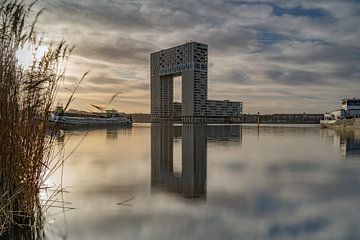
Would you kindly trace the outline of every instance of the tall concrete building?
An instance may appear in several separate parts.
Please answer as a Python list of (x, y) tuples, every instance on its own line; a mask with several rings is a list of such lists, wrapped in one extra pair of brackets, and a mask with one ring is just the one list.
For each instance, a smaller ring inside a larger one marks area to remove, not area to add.
[[(151, 54), (151, 116), (153, 122), (170, 121), (174, 117), (175, 109), (181, 109), (182, 122), (206, 122), (211, 119), (237, 117), (242, 113), (242, 102), (221, 101), (207, 100), (208, 68), (208, 45), (195, 42), (189, 42), (182, 45), (156, 52)], [(182, 76), (182, 100), (181, 107), (174, 105), (173, 99), (174, 97), (174, 89), (173, 78), (177, 76)]]

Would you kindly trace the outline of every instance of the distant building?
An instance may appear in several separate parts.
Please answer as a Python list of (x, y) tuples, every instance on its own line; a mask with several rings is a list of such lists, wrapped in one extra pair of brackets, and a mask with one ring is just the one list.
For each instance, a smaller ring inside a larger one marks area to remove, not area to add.
[(360, 99), (358, 98), (353, 98), (351, 99), (342, 99), (341, 102), (341, 108), (327, 113), (324, 116), (325, 120), (336, 120), (350, 118), (356, 118), (360, 117)]
[(260, 124), (261, 123), (266, 123), (270, 124), (274, 123), (291, 124), (289, 123), (304, 124), (319, 124), (321, 119), (323, 119), (324, 115), (322, 114), (315, 114), (300, 113), (296, 114), (265, 114), (261, 115), (255, 114), (242, 114), (239, 118), (233, 119), (233, 122), (242, 123), (257, 123), (259, 119)]
[[(207, 100), (207, 91), (208, 83), (208, 45), (195, 42), (189, 42), (182, 45), (159, 51), (151, 54), (151, 113), (152, 122), (170, 121), (181, 112), (181, 116), (182, 122), (208, 122), (217, 119), (224, 120), (239, 116), (242, 112), (242, 103), (238, 102)], [(182, 104), (173, 103), (173, 78), (177, 76), (182, 76)]]
[(207, 100), (206, 113), (207, 116), (221, 116), (232, 117), (236, 117), (242, 114), (242, 103), (240, 102), (234, 102), (227, 100)]
[(343, 108), (346, 112), (347, 116), (351, 118), (352, 117), (360, 117), (360, 99), (358, 98), (353, 98), (351, 99), (342, 99), (342, 110)]

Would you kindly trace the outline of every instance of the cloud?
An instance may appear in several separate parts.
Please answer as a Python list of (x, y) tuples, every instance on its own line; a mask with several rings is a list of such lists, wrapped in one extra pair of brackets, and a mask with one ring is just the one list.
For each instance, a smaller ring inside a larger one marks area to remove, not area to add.
[[(91, 91), (99, 90), (96, 96), (109, 92), (108, 86), (101, 88), (103, 84), (110, 85), (114, 83), (114, 88), (122, 87), (131, 89), (138, 98), (137, 108), (149, 112), (149, 93), (140, 95), (128, 83), (121, 80), (139, 80), (138, 91), (145, 91), (149, 82), (149, 53), (181, 44), (190, 40), (203, 42), (209, 44), (209, 93), (220, 99), (244, 100), (245, 109), (251, 112), (308, 111), (323, 112), (336, 105), (339, 98), (346, 96), (356, 96), (360, 90), (359, 84), (360, 70), (359, 63), (360, 39), (360, 8), (357, 1), (299, 1), (272, 0), (260, 1), (229, 1), (223, 0), (201, 1), (169, 1), (157, 0), (151, 1), (103, 0), (75, 1), (67, 0), (51, 1), (39, 0), (37, 8), (46, 7), (46, 11), (40, 19), (38, 28), (46, 33), (46, 41), (65, 39), (76, 47), (72, 61), (68, 69), (70, 76), (77, 76), (90, 69), (90, 85), (82, 88)], [(308, 102), (309, 110), (296, 102), (304, 99)], [(75, 107), (87, 101), (79, 95)], [(277, 104), (276, 98), (293, 105)], [(134, 98), (129, 94), (129, 101)]]
[(147, 53), (155, 51), (155, 47), (151, 45), (151, 43), (138, 40), (127, 37), (107, 36), (103, 37), (99, 36), (100, 37), (90, 42), (85, 42), (76, 47), (74, 54), (79, 55), (86, 58), (95, 59), (93, 60), (100, 59), (103, 61), (112, 62), (121, 62), (125, 63), (129, 65), (146, 64), (149, 58)]
[(307, 85), (311, 84), (312, 85), (325, 84), (325, 83), (321, 77), (316, 75), (312, 72), (306, 71), (294, 71), (290, 72), (290, 71), (285, 72), (278, 70), (268, 70), (267, 72), (269, 79), (273, 80), (275, 82), (292, 85), (292, 86), (297, 85)]

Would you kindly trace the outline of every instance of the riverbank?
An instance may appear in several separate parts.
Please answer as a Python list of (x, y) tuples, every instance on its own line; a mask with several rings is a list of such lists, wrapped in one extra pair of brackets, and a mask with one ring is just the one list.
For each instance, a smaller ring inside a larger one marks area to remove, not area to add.
[(325, 128), (332, 128), (336, 129), (349, 128), (360, 129), (360, 118), (356, 118), (352, 119), (348, 119), (330, 120), (324, 120), (320, 122), (321, 126)]
[[(309, 114), (304, 113), (300, 114), (266, 114), (262, 115), (254, 114), (243, 114), (237, 118), (230, 119), (230, 122), (223, 122), (226, 123), (257, 123), (258, 121), (263, 124), (319, 124), (321, 119), (323, 119), (323, 114)], [(151, 114), (136, 113), (134, 114), (126, 114), (136, 123), (151, 123)], [(181, 117), (173, 118), (173, 123), (181, 123)]]

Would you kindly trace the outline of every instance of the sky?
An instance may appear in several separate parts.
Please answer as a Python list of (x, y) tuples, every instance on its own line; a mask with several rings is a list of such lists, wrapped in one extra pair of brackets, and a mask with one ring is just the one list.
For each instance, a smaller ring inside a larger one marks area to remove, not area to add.
[[(320, 0), (316, 1), (294, 0), (232, 1), (210, 0), (183, 0), (179, 1), (157, 0), (128, 1), (124, 0), (39, 0), (34, 9), (47, 8), (38, 21), (37, 30), (44, 33), (45, 42), (57, 42), (64, 39), (71, 45), (76, 45), (68, 64), (66, 81), (59, 91), (59, 99), (64, 102), (70, 94), (67, 88), (72, 88), (85, 71), (91, 72), (82, 83), (70, 108), (93, 110), (90, 105), (94, 104), (115, 108), (121, 111), (150, 113), (149, 73), (150, 53), (192, 41), (208, 44), (209, 54), (208, 99), (226, 99), (244, 102), (244, 112), (249, 113), (321, 113), (340, 107), (340, 98), (360, 96), (360, 0)], [(107, 102), (116, 92), (121, 92), (109, 106)]]

